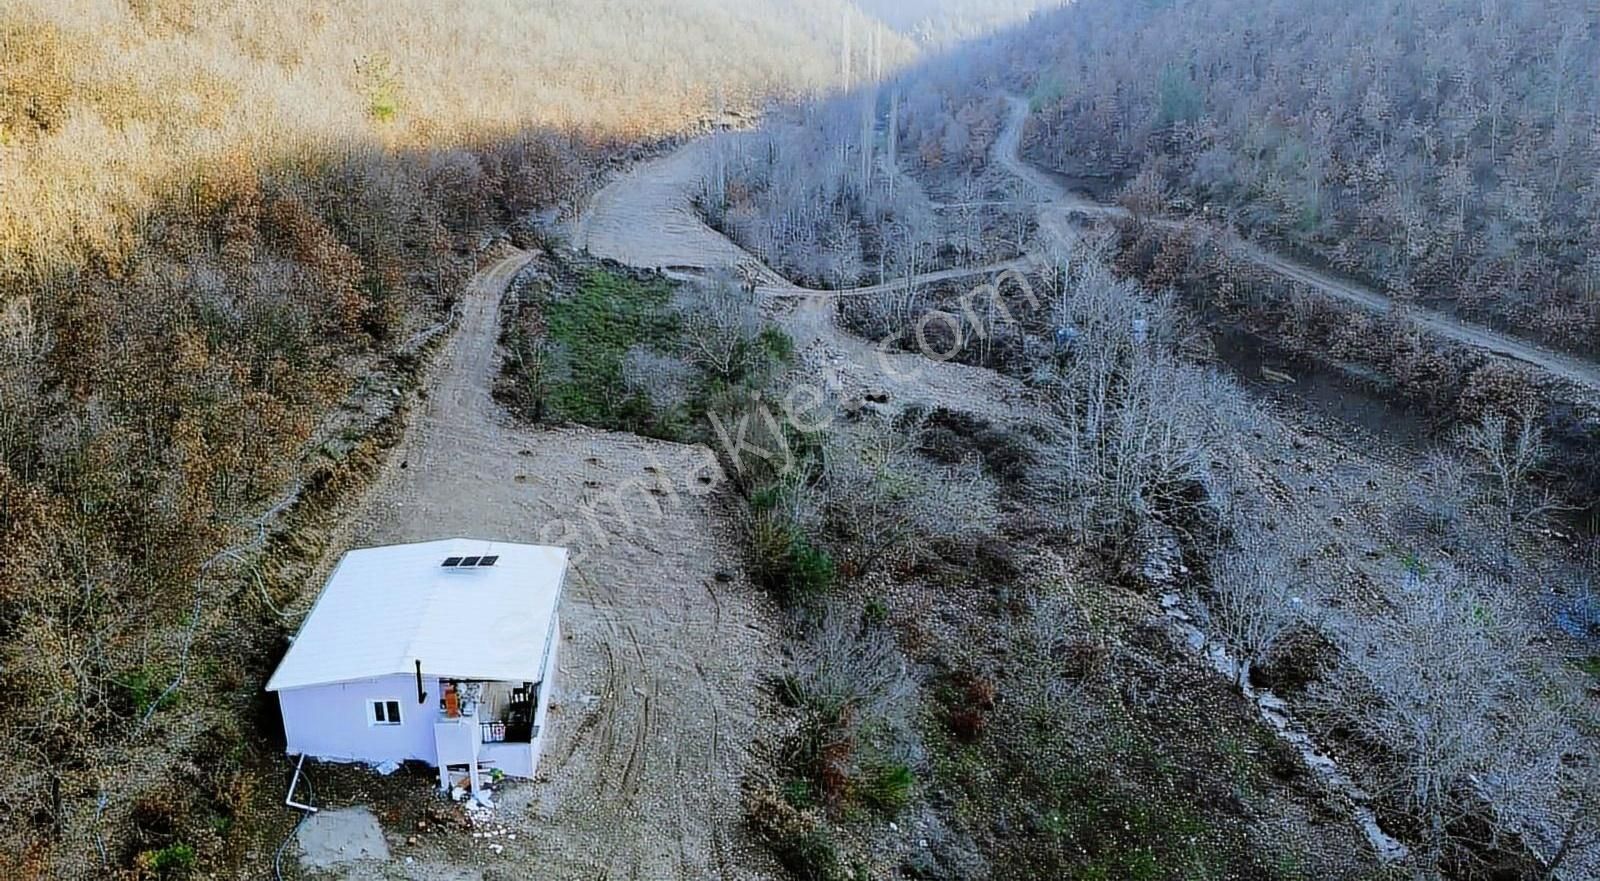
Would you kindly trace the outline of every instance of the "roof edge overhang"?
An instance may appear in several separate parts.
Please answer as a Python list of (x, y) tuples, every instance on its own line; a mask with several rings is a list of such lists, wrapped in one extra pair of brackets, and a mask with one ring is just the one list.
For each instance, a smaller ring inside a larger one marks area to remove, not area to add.
[[(431, 679), (449, 679), (469, 681), (485, 681), (506, 682), (541, 681), (540, 670), (534, 665), (526, 672), (504, 670), (487, 673), (467, 673), (446, 671), (422, 670), (422, 676)], [(340, 685), (378, 680), (401, 675), (411, 677), (416, 675), (415, 669), (403, 669), (346, 678), (311, 681), (284, 685), (269, 680), (264, 690), (270, 692), (292, 691), (307, 688)]]

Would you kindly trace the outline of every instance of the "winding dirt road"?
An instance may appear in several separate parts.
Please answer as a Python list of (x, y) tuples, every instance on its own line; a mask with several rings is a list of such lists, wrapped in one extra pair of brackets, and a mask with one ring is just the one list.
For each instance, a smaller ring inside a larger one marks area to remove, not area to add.
[[(739, 845), (739, 787), (756, 733), (759, 679), (778, 666), (771, 617), (740, 577), (735, 542), (706, 495), (683, 491), (705, 469), (699, 450), (630, 435), (583, 429), (537, 430), (513, 421), (491, 397), (498, 370), (499, 304), (508, 286), (538, 256), (517, 251), (504, 255), (476, 277), (463, 300), (460, 322), (435, 363), (430, 391), (413, 414), (405, 436), (332, 545), (345, 547), (464, 535), (515, 541), (561, 540), (580, 556), (561, 609), (564, 629), (556, 707), (539, 783), (503, 789), (497, 821), (521, 833), (495, 860), (547, 877), (765, 878), (771, 860)], [(1030, 268), (1027, 258), (971, 269), (951, 269), (845, 291), (813, 291), (794, 285), (699, 220), (690, 203), (698, 178), (703, 140), (633, 169), (605, 186), (568, 232), (577, 247), (633, 265), (691, 271), (741, 268), (795, 339), (802, 362), (796, 373), (840, 395), (949, 407), (1007, 422), (1030, 403), (1027, 389), (997, 372), (883, 350), (835, 326), (833, 300)], [(1120, 214), (1121, 210), (1079, 198), (1017, 154), (1026, 105), (1016, 98), (995, 149), (1003, 163), (1037, 191), (1041, 228), (1047, 236), (1070, 236), (1069, 214)], [(1533, 364), (1591, 388), (1600, 388), (1600, 369), (1435, 313), (1406, 309), (1408, 318), (1439, 335)], [(1384, 313), (1397, 310), (1389, 298), (1261, 252), (1260, 264), (1335, 297)], [(407, 875), (425, 878), (455, 877), (450, 856), (424, 853)], [(582, 525), (577, 534), (548, 532), (559, 520)], [(648, 492), (663, 476), (672, 485), (665, 496)]]
[[(705, 493), (693, 494), (704, 460), (693, 448), (624, 434), (584, 429), (538, 430), (514, 421), (491, 397), (498, 371), (499, 303), (508, 285), (536, 255), (518, 252), (500, 258), (475, 278), (464, 296), (459, 325), (434, 364), (430, 392), (413, 413), (406, 434), (332, 546), (341, 548), (465, 535), (497, 540), (562, 543), (573, 549), (576, 562), (561, 603), (563, 638), (551, 725), (537, 784), (504, 787), (497, 794), (497, 823), (519, 834), (498, 857), (482, 851), (483, 860), (527, 870), (517, 876), (559, 878), (738, 879), (765, 877), (764, 856), (747, 853), (738, 845), (739, 787), (753, 735), (760, 677), (775, 667), (773, 641), (752, 587), (720, 573), (740, 573), (732, 538)], [(408, 878), (460, 878), (458, 857), (415, 851)], [(468, 609), (456, 626), (470, 639), (473, 625)], [(666, 495), (653, 494), (663, 478), (671, 483)]]
[[(1429, 333), (1497, 355), (1537, 366), (1553, 375), (1595, 391), (1600, 391), (1600, 366), (1581, 359), (1555, 352), (1491, 329), (1410, 304), (1397, 304), (1393, 299), (1367, 287), (1322, 272), (1250, 244), (1244, 245), (1246, 255), (1260, 266), (1321, 293), (1377, 313), (1399, 315)], [(1020, 152), (1021, 132), (1029, 111), (1028, 102), (1019, 96), (1006, 96), (1011, 109), (1007, 122), (994, 146), (994, 158), (1026, 183), (1037, 193), (1040, 229), (1061, 241), (1071, 233), (1062, 223), (1069, 214), (1109, 217), (1128, 217), (1128, 212), (1122, 207), (1095, 202), (1071, 191), (1057, 179), (1023, 159)], [(1175, 220), (1152, 221), (1174, 230), (1181, 225)]]
[(691, 204), (702, 179), (710, 140), (704, 139), (686, 144), (668, 156), (647, 162), (612, 180), (596, 194), (587, 211), (567, 230), (573, 245), (594, 255), (633, 265), (699, 273), (738, 269), (757, 281), (755, 291), (794, 340), (801, 364), (795, 378), (843, 399), (887, 398), (896, 409), (908, 404), (956, 409), (998, 420), (1009, 420), (1031, 395), (1020, 382), (996, 372), (889, 349), (840, 330), (834, 320), (834, 301), (839, 298), (888, 294), (911, 287), (975, 278), (989, 283), (1008, 270), (1028, 270), (1032, 264), (1025, 258), (979, 267), (940, 270), (878, 284), (840, 290), (814, 290), (794, 284), (701, 220)]
[[(1027, 257), (979, 267), (944, 269), (867, 286), (832, 290), (807, 289), (791, 282), (700, 220), (691, 203), (702, 176), (704, 139), (636, 167), (605, 186), (569, 231), (574, 247), (636, 266), (681, 269), (739, 268), (758, 281), (757, 292), (771, 299), (803, 299), (810, 310), (836, 298), (881, 295), (928, 284), (992, 277), (1005, 270), (1027, 271), (1035, 265)], [(1243, 253), (1263, 268), (1321, 293), (1379, 314), (1395, 315), (1432, 334), (1506, 358), (1530, 364), (1592, 391), (1600, 391), (1600, 365), (1544, 348), (1509, 335), (1429, 309), (1397, 302), (1380, 292), (1299, 263), (1246, 242)], [(1128, 217), (1127, 210), (1119, 206), (1099, 203), (1070, 190), (1055, 177), (1021, 158), (1021, 133), (1030, 108), (1024, 98), (1007, 95), (1010, 112), (992, 150), (995, 160), (1030, 187), (1035, 196), (1040, 232), (1059, 243), (1069, 243), (1074, 235), (1069, 220), (1071, 216)], [(1155, 224), (1175, 229), (1182, 225), (1176, 220), (1154, 220)]]

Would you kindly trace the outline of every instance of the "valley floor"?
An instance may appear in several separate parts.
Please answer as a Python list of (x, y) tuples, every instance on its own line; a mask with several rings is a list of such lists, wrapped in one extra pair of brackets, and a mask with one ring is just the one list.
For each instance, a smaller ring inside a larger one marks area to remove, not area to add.
[[(690, 492), (705, 463), (704, 449), (586, 428), (537, 429), (515, 421), (494, 399), (502, 297), (520, 274), (546, 272), (542, 254), (507, 253), (478, 275), (461, 305), (460, 322), (436, 366), (433, 383), (381, 474), (332, 546), (338, 548), (461, 535), (570, 544), (578, 556), (562, 610), (565, 634), (552, 736), (537, 783), (502, 788), (496, 821), (520, 834), (496, 853), (456, 840), (396, 848), (409, 862), (380, 870), (421, 878), (495, 877), (535, 872), (553, 877), (760, 878), (776, 870), (740, 826), (741, 788), (762, 735), (765, 677), (781, 669), (778, 616), (742, 575), (732, 524), (722, 518), (711, 495)], [(876, 347), (835, 325), (836, 299), (892, 291), (900, 282), (847, 291), (812, 292), (797, 288), (701, 221), (689, 204), (699, 167), (694, 143), (618, 176), (567, 231), (575, 248), (625, 264), (690, 276), (731, 269), (742, 273), (795, 343), (801, 374), (841, 401), (886, 401), (892, 413), (911, 406), (967, 414), (998, 425), (1024, 420), (1037, 403), (1022, 382), (995, 371)], [(1318, 556), (1329, 561), (1380, 558), (1390, 552), (1364, 525), (1373, 497), (1403, 491), (1406, 466), (1367, 460), (1327, 437), (1292, 441), (1294, 430), (1262, 440), (1242, 464), (1291, 503), (1294, 530), (1325, 536)], [(1021, 165), (1014, 155), (1024, 107), (1017, 109), (999, 143), (1005, 160), (1042, 190), (1041, 228), (1059, 235), (1062, 212), (1094, 210)], [(1432, 329), (1503, 354), (1562, 370), (1575, 382), (1600, 386), (1600, 374), (1484, 331), (1447, 322)], [(1027, 266), (1014, 263), (932, 274), (918, 283), (949, 282)], [(1347, 570), (1340, 575), (1358, 594), (1371, 573)], [(927, 598), (896, 601), (912, 610)]]

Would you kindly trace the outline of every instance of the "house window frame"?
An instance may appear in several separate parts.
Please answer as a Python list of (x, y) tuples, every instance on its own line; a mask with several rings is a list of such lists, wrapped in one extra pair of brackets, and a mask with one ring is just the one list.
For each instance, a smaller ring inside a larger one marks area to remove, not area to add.
[[(396, 698), (380, 698), (367, 700), (368, 709), (367, 720), (369, 727), (386, 727), (404, 725), (404, 718), (401, 708), (402, 701)], [(378, 717), (379, 708), (383, 709), (386, 718), (381, 721)], [(393, 716), (389, 716), (389, 709), (392, 705), (394, 711)]]

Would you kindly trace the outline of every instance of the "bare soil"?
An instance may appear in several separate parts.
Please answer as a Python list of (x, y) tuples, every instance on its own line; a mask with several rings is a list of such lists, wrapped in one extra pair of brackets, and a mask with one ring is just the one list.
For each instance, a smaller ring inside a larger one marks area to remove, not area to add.
[[(632, 481), (652, 480), (651, 468), (672, 475), (691, 475), (702, 460), (692, 448), (628, 435), (583, 429), (537, 430), (517, 423), (494, 402), (500, 296), (533, 255), (521, 251), (500, 258), (477, 276), (462, 301), (459, 326), (439, 356), (434, 383), (385, 467), (331, 546), (341, 548), (466, 535), (509, 541), (547, 541), (560, 521), (585, 524), (579, 536), (563, 536), (576, 561), (560, 606), (563, 633), (550, 733), (536, 783), (504, 785), (497, 793), (496, 821), (518, 836), (473, 852), (486, 868), (518, 877), (763, 878), (763, 860), (738, 842), (739, 788), (761, 698), (758, 679), (772, 667), (773, 636), (753, 591), (739, 579), (717, 581), (739, 571), (730, 537), (707, 495), (678, 494), (656, 517), (640, 493), (626, 494), (629, 517), (605, 502)], [(447, 854), (449, 840), (427, 837), (407, 849), (402, 877), (461, 877), (461, 854)], [(471, 609), (463, 608), (461, 637), (472, 638)]]

